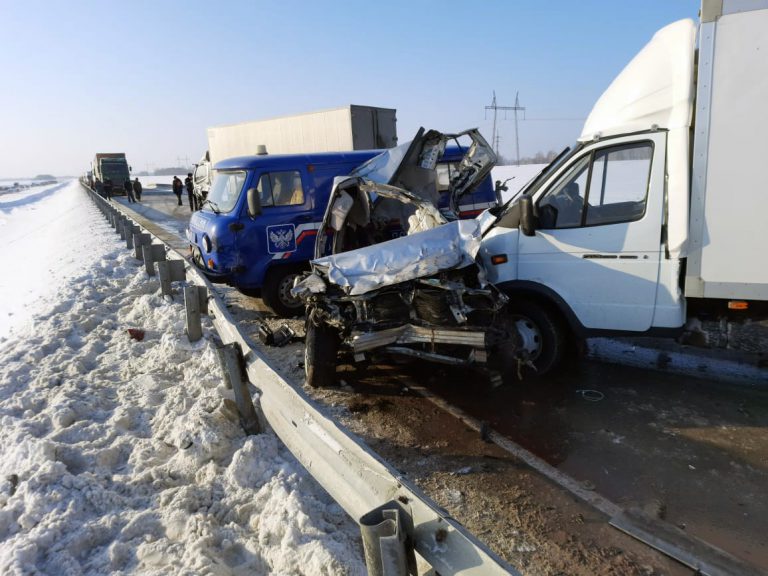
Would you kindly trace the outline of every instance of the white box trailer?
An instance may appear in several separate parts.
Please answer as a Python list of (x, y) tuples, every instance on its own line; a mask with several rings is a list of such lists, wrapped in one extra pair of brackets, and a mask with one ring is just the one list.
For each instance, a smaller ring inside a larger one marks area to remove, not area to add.
[(511, 306), (524, 329), (527, 351), (541, 373), (555, 365), (569, 333), (584, 336), (615, 334), (677, 334), (699, 311), (730, 319), (734, 309), (744, 318), (763, 319), (768, 308), (768, 186), (765, 174), (768, 138), (768, 0), (703, 0), (700, 23), (682, 19), (660, 30), (615, 79), (593, 107), (577, 143), (524, 188), (518, 200), (504, 209), (484, 238), (480, 253), (491, 281), (511, 296)]
[(329, 152), (389, 148), (397, 145), (396, 110), (369, 106), (349, 105), (341, 107), (296, 115), (208, 128), (207, 133), (211, 161), (215, 163), (226, 158), (259, 154), (260, 147), (265, 146), (267, 154), (284, 154)]
[(212, 168), (217, 162), (229, 158), (265, 154), (288, 154), (380, 149), (397, 146), (396, 109), (357, 105), (348, 105), (341, 107), (294, 115), (208, 128), (207, 135), (209, 148), (196, 166), (193, 177), (195, 193), (202, 199), (207, 195), (213, 177)]
[(704, 2), (699, 37), (695, 130), (692, 169), (689, 241), (684, 295), (692, 297), (755, 300), (768, 300), (768, 181), (765, 168), (768, 157), (768, 13), (768, 2), (727, 0), (723, 2)]

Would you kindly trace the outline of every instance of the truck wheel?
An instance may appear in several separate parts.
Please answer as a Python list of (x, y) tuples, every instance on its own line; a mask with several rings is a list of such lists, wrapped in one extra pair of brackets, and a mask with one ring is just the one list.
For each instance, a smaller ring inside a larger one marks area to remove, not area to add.
[[(523, 353), (523, 357), (528, 359), (535, 369), (528, 366), (523, 366), (520, 371), (523, 376), (543, 376), (555, 370), (563, 360), (566, 338), (566, 331), (559, 317), (552, 312), (549, 308), (528, 300), (515, 300), (514, 296), (508, 307), (508, 321), (512, 323), (517, 333), (518, 345)], [(517, 366), (512, 366), (508, 360), (505, 367), (506, 372), (513, 371), (517, 374)]]
[(262, 288), (261, 295), (264, 302), (277, 316), (284, 318), (289, 318), (301, 315), (304, 311), (304, 304), (300, 299), (294, 298), (291, 294), (295, 278), (301, 274), (301, 269), (296, 267), (288, 266), (281, 266), (268, 271)]
[(309, 386), (317, 388), (332, 386), (335, 382), (336, 362), (341, 340), (337, 330), (321, 322), (317, 322), (311, 313), (306, 324), (305, 349), (305, 370), (306, 382)]

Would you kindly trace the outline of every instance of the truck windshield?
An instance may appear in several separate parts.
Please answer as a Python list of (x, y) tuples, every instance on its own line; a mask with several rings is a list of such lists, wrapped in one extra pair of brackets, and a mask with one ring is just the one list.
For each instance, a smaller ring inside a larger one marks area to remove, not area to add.
[(246, 177), (246, 172), (242, 171), (237, 171), (227, 172), (217, 171), (214, 178), (206, 200), (201, 210), (218, 213), (228, 213), (234, 208), (244, 185)]
[(522, 194), (526, 194), (530, 195), (540, 188), (540, 187), (546, 179), (545, 177), (553, 172), (564, 163), (564, 161), (572, 156), (584, 146), (580, 143), (576, 143), (571, 147), (566, 147), (548, 164), (539, 172), (516, 192), (513, 196), (506, 201), (504, 205), (505, 209), (511, 206), (518, 197)]

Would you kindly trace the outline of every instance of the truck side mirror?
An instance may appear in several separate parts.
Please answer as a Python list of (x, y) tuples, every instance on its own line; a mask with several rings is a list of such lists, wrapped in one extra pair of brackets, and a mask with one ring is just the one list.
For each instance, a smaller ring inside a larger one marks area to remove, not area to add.
[(535, 218), (533, 210), (533, 201), (531, 197), (527, 195), (523, 195), (519, 200), (520, 210), (520, 229), (523, 234), (527, 236), (535, 236)]
[(251, 219), (262, 213), (258, 191), (255, 187), (247, 189), (247, 200), (248, 214)]

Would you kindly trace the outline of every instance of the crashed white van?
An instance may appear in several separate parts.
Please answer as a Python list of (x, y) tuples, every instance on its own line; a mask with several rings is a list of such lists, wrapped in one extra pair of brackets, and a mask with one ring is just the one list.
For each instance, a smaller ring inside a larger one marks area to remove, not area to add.
[[(338, 351), (346, 351), (359, 361), (372, 352), (408, 356), (455, 365), (485, 365), (493, 353), (503, 349), (507, 358), (515, 355), (517, 333), (505, 314), (506, 296), (487, 282), (484, 270), (476, 261), (483, 233), (495, 218), (489, 213), (472, 220), (457, 220), (456, 209), (460, 197), (472, 191), (489, 173), (496, 161), (493, 151), (476, 129), (453, 135), (421, 130), (413, 141), (374, 158), (335, 183), (321, 229), (331, 233), (318, 236), (311, 273), (295, 286), (293, 293), (307, 303), (306, 372), (309, 385), (322, 386), (332, 383)], [(438, 174), (437, 162), (449, 140), (469, 140), (463, 159), (450, 172)], [(439, 189), (448, 189), (451, 203), (444, 213), (437, 209)]]

